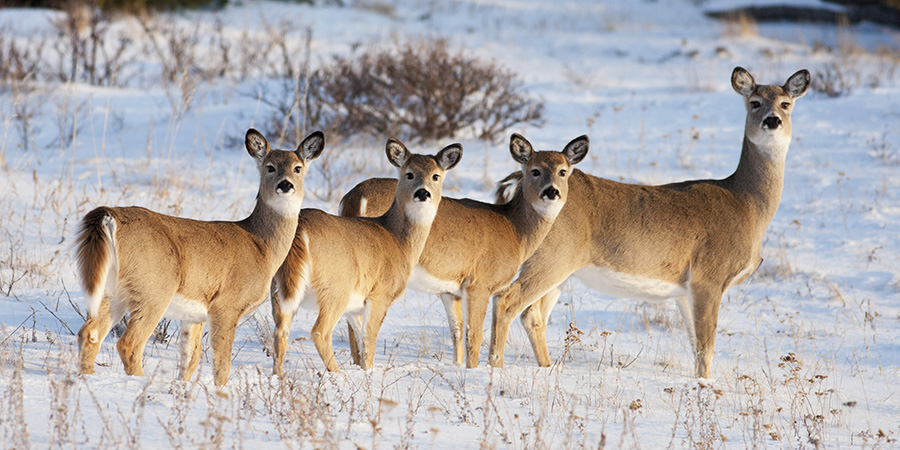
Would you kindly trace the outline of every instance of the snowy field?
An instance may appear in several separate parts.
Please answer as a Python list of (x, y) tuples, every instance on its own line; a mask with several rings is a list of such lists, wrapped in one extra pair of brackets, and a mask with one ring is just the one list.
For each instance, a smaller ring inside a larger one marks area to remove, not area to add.
[[(76, 375), (76, 332), (83, 322), (84, 299), (74, 271), (71, 245), (78, 220), (96, 205), (137, 205), (193, 218), (237, 220), (249, 214), (259, 179), (241, 143), (244, 132), (272, 117), (260, 77), (225, 77), (204, 83), (160, 82), (147, 74), (162, 71), (148, 57), (137, 75), (118, 87), (41, 82), (0, 91), (0, 448), (258, 448), (260, 444), (281, 448), (896, 448), (900, 437), (900, 47), (900, 32), (865, 24), (850, 26), (717, 22), (702, 13), (759, 1), (715, 0), (596, 1), (410, 0), (357, 0), (342, 6), (306, 6), (275, 2), (241, 1), (219, 12), (191, 12), (159, 17), (168, 24), (219, 33), (237, 41), (284, 26), (288, 48), (302, 54), (308, 29), (313, 66), (366, 45), (437, 36), (483, 60), (496, 62), (518, 73), (530, 95), (546, 101), (545, 125), (514, 128), (541, 149), (559, 149), (581, 133), (590, 136), (590, 155), (579, 167), (598, 176), (644, 184), (728, 176), (738, 164), (745, 111), (729, 83), (733, 67), (744, 66), (762, 83), (780, 83), (804, 67), (840, 91), (834, 98), (817, 89), (796, 102), (781, 206), (766, 234), (761, 269), (723, 297), (711, 380), (693, 379), (693, 360), (675, 303), (650, 304), (600, 295), (569, 280), (547, 330), (553, 367), (538, 368), (521, 325), (514, 323), (501, 370), (488, 367), (485, 344), (478, 369), (454, 367), (444, 310), (437, 298), (411, 293), (392, 307), (380, 334), (374, 370), (353, 367), (343, 321), (334, 335), (340, 374), (327, 373), (308, 336), (316, 316), (301, 311), (296, 318), (283, 378), (271, 378), (272, 317), (266, 304), (239, 326), (228, 387), (215, 390), (208, 347), (193, 382), (174, 382), (178, 349), (177, 323), (147, 343), (144, 378), (126, 377), (111, 336), (104, 342), (94, 376)], [(341, 195), (368, 176), (395, 176), (383, 155), (385, 135), (329, 144), (309, 172), (305, 205), (335, 212)], [(444, 195), (490, 200), (495, 182), (516, 168), (507, 151), (508, 141), (488, 142), (460, 135), (465, 151), (461, 164), (448, 174)], [(54, 11), (1, 9), (2, 37), (25, 42), (53, 35)], [(113, 21), (114, 29), (146, 40), (133, 18)], [(450, 141), (410, 146), (414, 151), (434, 153)], [(204, 40), (198, 49), (214, 54), (214, 45)]]

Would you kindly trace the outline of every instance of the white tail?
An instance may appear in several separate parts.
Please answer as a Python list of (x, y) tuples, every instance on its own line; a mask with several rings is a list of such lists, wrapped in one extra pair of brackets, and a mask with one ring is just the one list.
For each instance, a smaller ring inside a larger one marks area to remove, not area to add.
[(399, 179), (390, 206), (383, 215), (373, 218), (350, 218), (331, 215), (315, 209), (302, 210), (291, 250), (275, 277), (276, 294), (272, 299), (275, 333), (274, 374), (281, 374), (293, 316), (300, 305), (319, 312), (311, 331), (312, 340), (328, 370), (335, 372), (339, 370), (332, 348), (332, 332), (341, 315), (346, 315), (355, 332), (351, 345), (354, 362), (368, 369), (373, 363), (377, 333), (390, 305), (403, 294), (411, 272), (422, 251), (440, 201), (444, 174), (457, 164), (463, 152), (459, 144), (448, 145), (435, 156), (412, 154), (398, 140), (392, 139), (387, 142), (386, 151), (389, 161), (399, 169)]
[[(483, 322), (491, 296), (511, 283), (521, 263), (533, 253), (549, 230), (567, 196), (568, 177), (572, 166), (582, 160), (588, 151), (588, 139), (584, 135), (570, 142), (563, 151), (534, 151), (531, 144), (522, 136), (513, 133), (510, 142), (510, 151), (513, 158), (523, 166), (516, 174), (516, 183), (504, 180), (498, 188), (498, 195), (510, 188), (520, 187), (509, 193), (509, 200), (498, 206), (468, 199), (443, 198), (423, 251), (409, 281), (408, 288), (421, 292), (440, 295), (446, 309), (454, 351), (454, 362), (459, 365), (477, 366), (482, 337)], [(389, 208), (396, 179), (376, 178), (361, 182), (343, 197), (341, 214), (347, 216), (375, 216), (383, 213)], [(354, 330), (350, 327), (351, 343), (354, 339)]]
[(127, 374), (143, 376), (142, 360), (144, 345), (159, 321), (164, 317), (180, 320), (183, 333), (180, 378), (188, 381), (199, 363), (203, 326), (209, 320), (211, 346), (213, 350), (215, 384), (225, 385), (230, 370), (232, 345), (238, 320), (255, 309), (265, 300), (272, 277), (290, 249), (303, 199), (303, 184), (309, 161), (317, 158), (325, 145), (322, 132), (313, 133), (294, 151), (270, 150), (268, 142), (258, 131), (252, 129), (247, 132), (245, 142), (248, 152), (258, 161), (260, 184), (256, 205), (250, 216), (240, 222), (207, 222), (169, 216), (138, 207), (99, 207), (88, 213), (81, 223), (76, 242), (78, 271), (87, 300), (88, 318), (78, 333), (81, 373), (93, 373), (96, 354), (111, 325), (130, 312), (127, 328), (116, 345)]
[(521, 267), (518, 279), (495, 300), (489, 363), (502, 367), (504, 346), (512, 319), (520, 313), (539, 365), (548, 367), (550, 360), (546, 345), (546, 320), (559, 296), (558, 285), (572, 274), (599, 291), (621, 296), (642, 299), (676, 298), (695, 353), (695, 376), (709, 378), (719, 309), (724, 291), (747, 278), (761, 263), (760, 251), (765, 230), (777, 210), (782, 190), (785, 157), (791, 138), (791, 113), (795, 100), (806, 93), (810, 78), (808, 71), (802, 70), (791, 76), (783, 86), (757, 85), (747, 71), (739, 67), (732, 72), (733, 89), (743, 96), (747, 111), (743, 146), (738, 167), (732, 175), (722, 180), (696, 180), (661, 186), (644, 186), (624, 184), (588, 175), (576, 170), (569, 181), (569, 199), (541, 246)]

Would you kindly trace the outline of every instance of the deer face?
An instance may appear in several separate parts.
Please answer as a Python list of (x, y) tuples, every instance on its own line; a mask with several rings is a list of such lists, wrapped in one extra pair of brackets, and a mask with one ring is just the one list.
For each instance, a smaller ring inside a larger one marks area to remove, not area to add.
[(318, 157), (324, 147), (324, 135), (320, 132), (314, 132), (301, 143), (296, 151), (272, 150), (264, 136), (254, 129), (249, 129), (245, 138), (245, 144), (248, 151), (258, 162), (260, 174), (260, 183), (259, 194), (263, 201), (281, 215), (288, 217), (299, 215), (304, 194), (304, 179), (308, 169), (308, 162)]
[(523, 175), (521, 188), (526, 201), (532, 205), (538, 213), (547, 219), (554, 220), (567, 199), (568, 185), (568, 180), (572, 167), (583, 159), (588, 150), (588, 138), (584, 135), (572, 141), (561, 151), (534, 151), (529, 141), (520, 135), (513, 133), (510, 143), (510, 152), (513, 158), (522, 165), (522, 171)]
[(744, 97), (747, 114), (745, 126), (745, 132), (748, 139), (758, 147), (762, 149), (767, 149), (770, 157), (784, 159), (792, 135), (791, 114), (795, 100), (803, 96), (808, 90), (810, 79), (809, 72), (805, 70), (799, 71), (790, 77), (783, 86), (771, 85), (756, 85), (751, 75), (744, 69), (739, 67), (734, 69), (732, 80), (733, 89)]
[(458, 144), (452, 144), (442, 149), (436, 156), (413, 154), (399, 141), (392, 138), (387, 142), (386, 151), (389, 161), (399, 169), (398, 181), (395, 201), (408, 202), (405, 209), (411, 220), (417, 223), (432, 223), (442, 195), (442, 185), (445, 172), (456, 166), (462, 156), (462, 146)]

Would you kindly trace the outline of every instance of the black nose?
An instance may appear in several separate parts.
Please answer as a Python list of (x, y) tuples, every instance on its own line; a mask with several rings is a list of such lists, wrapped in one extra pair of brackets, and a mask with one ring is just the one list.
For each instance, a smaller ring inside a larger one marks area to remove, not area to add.
[(557, 189), (553, 187), (548, 187), (550, 188), (545, 189), (541, 195), (542, 198), (545, 198), (549, 200), (554, 200), (558, 198), (560, 193)]
[(294, 189), (294, 187), (292, 183), (286, 180), (282, 180), (277, 186), (277, 190), (278, 190), (284, 193), (287, 193)]
[(431, 194), (425, 189), (418, 189), (414, 194), (414, 199), (418, 200), (419, 201), (423, 201), (423, 202), (431, 198)]
[(768, 116), (763, 122), (764, 126), (769, 129), (776, 129), (780, 127), (782, 123), (781, 119), (777, 117), (773, 116)]

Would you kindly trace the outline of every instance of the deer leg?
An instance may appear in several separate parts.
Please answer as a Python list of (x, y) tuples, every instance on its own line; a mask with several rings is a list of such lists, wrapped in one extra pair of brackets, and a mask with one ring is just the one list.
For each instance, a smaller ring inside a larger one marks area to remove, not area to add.
[(108, 297), (104, 296), (101, 302), (99, 311), (96, 316), (88, 316), (85, 322), (78, 332), (79, 356), (79, 373), (84, 374), (90, 374), (94, 373), (94, 363), (102, 342), (110, 330), (112, 324), (112, 320), (110, 312), (110, 303)]
[(462, 298), (451, 294), (441, 294), (440, 297), (444, 305), (447, 315), (450, 334), (453, 346), (453, 360), (455, 364), (460, 366), (464, 364), (464, 353), (463, 336), (464, 326), (462, 316)]
[(527, 307), (522, 313), (520, 317), (521, 322), (527, 334), (539, 367), (548, 367), (552, 364), (546, 342), (546, 332), (547, 322), (551, 312), (557, 302), (561, 292), (557, 287), (546, 294), (537, 302)]
[(287, 311), (283, 310), (280, 304), (275, 303), (279, 301), (273, 298), (272, 303), (273, 318), (275, 323), (274, 339), (273, 370), (273, 375), (282, 375), (284, 359), (290, 334), (290, 328), (294, 315), (294, 311)]
[(490, 299), (490, 291), (477, 288), (473, 289), (470, 285), (466, 291), (466, 296), (464, 300), (467, 306), (467, 328), (466, 333), (467, 367), (472, 368), (477, 367), (482, 342), (484, 321)]
[(362, 314), (348, 314), (347, 316), (348, 331), (348, 335), (351, 353), (354, 364), (361, 366), (363, 365), (362, 354), (365, 345), (363, 338), (365, 335), (364, 323)]
[(514, 318), (549, 292), (564, 281), (572, 273), (562, 265), (541, 265), (542, 267), (527, 265), (522, 266), (519, 277), (512, 285), (495, 297), (489, 362), (493, 367), (503, 367), (504, 350), (510, 326)]
[[(165, 310), (174, 294), (173, 292), (162, 295), (147, 295), (132, 292), (130, 296), (131, 314), (125, 331), (117, 343), (117, 349), (127, 375), (143, 376), (142, 359), (145, 346), (147, 341), (162, 318)], [(160, 302), (159, 299), (166, 299)]]
[[(340, 372), (333, 352), (332, 341), (333, 331), (349, 301), (349, 294), (342, 296), (338, 296), (326, 298), (324, 290), (319, 292), (318, 305), (319, 303), (319, 314), (311, 330), (311, 338), (316, 348), (328, 371), (333, 372)], [(343, 298), (343, 302), (333, 301), (337, 298)], [(338, 302), (344, 307), (337, 307)]]
[(182, 328), (181, 349), (182, 353), (179, 378), (184, 381), (190, 381), (190, 380), (198, 365), (202, 354), (202, 341), (203, 331), (205, 323), (201, 322), (194, 323), (182, 322), (181, 326)]
[(216, 386), (224, 386), (227, 382), (231, 367), (232, 354), (233, 344), (239, 317), (230, 318), (211, 317), (210, 324), (210, 332), (209, 336), (210, 346), (213, 352), (213, 358), (214, 380)]
[(365, 322), (365, 333), (364, 338), (365, 348), (363, 369), (368, 370), (374, 366), (374, 356), (377, 350), (377, 336), (386, 315), (389, 305), (393, 303), (392, 301), (380, 301), (368, 299), (366, 307), (368, 316)]
[(695, 368), (695, 376), (699, 378), (710, 378), (711, 365), (715, 343), (718, 314), (722, 295), (722, 289), (711, 288), (697, 283), (692, 283), (689, 292), (693, 309), (693, 320), (696, 337)]
[(691, 302), (692, 300), (690, 296), (676, 298), (676, 302), (682, 319), (682, 323), (688, 335), (691, 350), (695, 355), (697, 351), (697, 339), (694, 320), (694, 314)]

